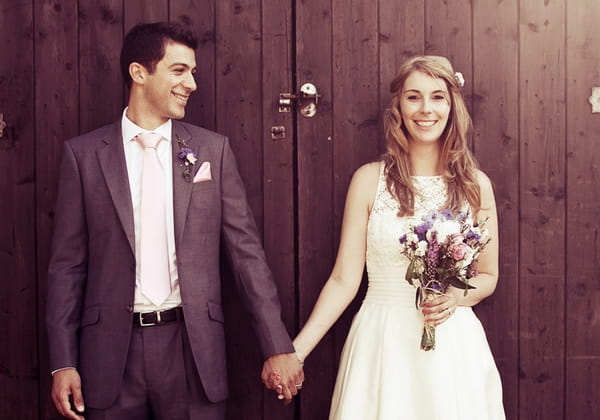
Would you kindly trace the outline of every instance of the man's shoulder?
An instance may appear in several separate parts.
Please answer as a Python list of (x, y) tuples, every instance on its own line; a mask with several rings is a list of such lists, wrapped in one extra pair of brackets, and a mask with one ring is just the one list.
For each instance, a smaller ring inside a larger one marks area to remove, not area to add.
[(226, 136), (222, 134), (216, 132), (193, 124), (178, 120), (173, 120), (173, 128), (176, 134), (178, 130), (182, 130), (186, 131), (193, 137), (200, 137), (206, 140), (223, 141), (226, 139)]
[(108, 140), (116, 136), (120, 137), (120, 122), (115, 122), (110, 124), (105, 125), (67, 140), (71, 145), (77, 146), (82, 145), (80, 146), (88, 145), (91, 143), (95, 143), (101, 140)]

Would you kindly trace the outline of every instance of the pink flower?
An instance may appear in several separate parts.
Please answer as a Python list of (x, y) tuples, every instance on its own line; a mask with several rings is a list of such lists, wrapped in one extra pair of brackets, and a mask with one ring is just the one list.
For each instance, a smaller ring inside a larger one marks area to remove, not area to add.
[(447, 251), (451, 258), (457, 261), (461, 261), (466, 257), (469, 252), (469, 246), (464, 243), (460, 242), (452, 242), (449, 246)]

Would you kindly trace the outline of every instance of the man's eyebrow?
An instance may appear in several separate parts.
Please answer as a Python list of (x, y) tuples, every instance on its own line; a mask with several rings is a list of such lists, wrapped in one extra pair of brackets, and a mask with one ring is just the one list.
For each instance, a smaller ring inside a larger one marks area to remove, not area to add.
[[(176, 67), (181, 66), (185, 67), (186, 68), (190, 68), (190, 65), (186, 63), (180, 62), (182, 63), (177, 62), (168, 66), (168, 68)], [(196, 67), (194, 66), (193, 68), (195, 69)]]

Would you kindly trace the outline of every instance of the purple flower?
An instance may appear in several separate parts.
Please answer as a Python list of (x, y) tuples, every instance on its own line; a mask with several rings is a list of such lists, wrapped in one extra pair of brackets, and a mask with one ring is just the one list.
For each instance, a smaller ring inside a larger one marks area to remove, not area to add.
[(399, 239), (400, 244), (405, 244), (407, 240), (407, 234), (403, 234)]
[(186, 159), (187, 155), (194, 152), (193, 151), (193, 150), (189, 148), (183, 147), (185, 148), (181, 148), (179, 154), (178, 153), (178, 158), (182, 160)]
[(481, 236), (471, 230), (469, 230), (466, 234), (466, 239), (469, 240), (473, 240), (477, 241), (480, 240)]
[(443, 292), (444, 288), (444, 287), (441, 283), (437, 281), (434, 281), (430, 283), (429, 288), (434, 290), (438, 292)]
[(425, 256), (426, 262), (426, 275), (428, 279), (432, 281), (436, 279), (437, 275), (436, 267), (437, 268), (440, 255), (439, 254), (440, 246), (435, 235), (432, 235), (430, 243)]
[(444, 220), (452, 220), (454, 219), (454, 215), (451, 209), (445, 209), (441, 211), (440, 214)]
[(431, 229), (433, 225), (432, 221), (426, 221), (426, 222), (418, 226), (416, 226), (415, 231), (420, 241), (425, 240), (426, 240), (426, 236), (427, 232)]

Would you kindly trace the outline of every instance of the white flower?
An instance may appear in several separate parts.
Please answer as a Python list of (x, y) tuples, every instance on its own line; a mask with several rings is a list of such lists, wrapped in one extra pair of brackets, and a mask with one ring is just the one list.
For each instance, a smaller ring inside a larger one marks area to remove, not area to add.
[(455, 72), (455, 74), (454, 75), (458, 85), (460, 86), (458, 87), (463, 87), (465, 83), (465, 80), (462, 73), (460, 72)]
[(424, 256), (428, 248), (428, 242), (426, 241), (419, 241), (416, 248), (415, 253), (416, 256)]
[(453, 220), (448, 220), (442, 221), (437, 219), (434, 223), (433, 228), (428, 231), (427, 236), (428, 241), (431, 241), (431, 232), (433, 231), (437, 232), (437, 243), (443, 243), (447, 240), (448, 236), (458, 233), (460, 233), (461, 229), (460, 222)]
[(407, 234), (406, 239), (407, 244), (417, 244), (419, 241), (418, 236), (413, 232)]
[(195, 153), (188, 153), (186, 156), (186, 160), (192, 165), (194, 165), (196, 163), (197, 159), (194, 154)]

